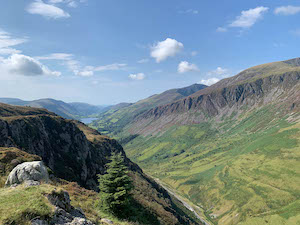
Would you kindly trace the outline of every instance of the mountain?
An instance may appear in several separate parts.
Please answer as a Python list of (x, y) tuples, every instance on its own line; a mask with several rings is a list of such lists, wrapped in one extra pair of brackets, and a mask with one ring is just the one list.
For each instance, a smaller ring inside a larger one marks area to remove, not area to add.
[(46, 99), (41, 99), (30, 101), (25, 101), (20, 99), (12, 98), (0, 98), (0, 102), (13, 105), (22, 106), (28, 106), (38, 108), (44, 108), (61, 116), (68, 119), (77, 119), (81, 117), (85, 117), (94, 114), (101, 112), (105, 107), (106, 106), (95, 106), (85, 103), (74, 102), (72, 103), (68, 103), (61, 101), (53, 99), (48, 98)]
[(75, 108), (77, 112), (78, 112), (80, 116), (88, 116), (99, 113), (108, 107), (110, 106), (99, 106), (91, 105), (86, 103), (78, 102), (73, 102), (71, 103), (67, 103), (70, 105), (74, 108)]
[[(102, 218), (103, 212), (95, 204), (99, 199), (96, 192), (98, 188), (97, 181), (97, 174), (103, 174), (107, 171), (105, 165), (108, 161), (108, 157), (114, 152), (123, 154), (124, 158), (134, 185), (132, 210), (133, 216), (129, 220), (143, 224), (198, 224), (198, 222), (186, 208), (176, 199), (149, 177), (135, 164), (128, 159), (121, 145), (115, 140), (105, 136), (77, 121), (65, 119), (47, 110), (25, 106), (23, 107), (0, 104), (0, 210), (0, 222), (6, 224), (29, 224), (30, 219), (37, 218), (49, 219), (53, 213), (52, 209), (46, 201), (45, 193), (56, 192), (61, 189), (66, 189), (70, 193), (72, 201), (87, 210), (87, 216), (96, 223), (98, 219)], [(27, 188), (22, 186), (15, 189), (2, 189), (7, 175), (15, 166), (25, 161), (33, 161), (41, 158), (51, 172), (52, 180), (50, 184)], [(3, 210), (8, 210), (10, 214), (2, 214)], [(123, 224), (133, 224), (128, 222)]]
[(125, 126), (137, 116), (154, 107), (166, 104), (176, 100), (181, 99), (207, 87), (206, 85), (200, 84), (194, 84), (187, 87), (175, 89), (168, 90), (160, 94), (153, 95), (148, 98), (144, 99), (132, 104), (128, 103), (122, 103), (108, 108), (104, 111), (98, 115), (99, 120), (97, 120), (92, 123), (92, 127), (96, 128), (100, 131), (108, 134), (112, 133), (116, 134), (122, 131), (123, 127)]
[(125, 142), (124, 149), (130, 159), (139, 164), (141, 168), (167, 186), (202, 209), (206, 218), (215, 224), (227, 225), (232, 224), (298, 224), (300, 220), (299, 208), (300, 204), (300, 169), (299, 165), (300, 149), (300, 58), (260, 65), (245, 70), (233, 77), (228, 78), (184, 98), (146, 110), (129, 121), (116, 138)]

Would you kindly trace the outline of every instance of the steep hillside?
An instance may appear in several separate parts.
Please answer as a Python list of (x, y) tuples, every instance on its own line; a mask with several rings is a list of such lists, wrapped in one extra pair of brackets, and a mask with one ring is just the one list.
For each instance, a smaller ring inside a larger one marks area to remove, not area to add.
[(154, 107), (162, 105), (181, 99), (207, 87), (207, 86), (200, 84), (194, 84), (187, 87), (176, 89), (172, 89), (159, 94), (154, 95), (150, 97), (139, 101), (133, 104), (119, 104), (114, 107), (112, 107), (100, 114), (99, 115), (99, 120), (97, 120), (92, 123), (92, 127), (96, 128), (101, 132), (103, 132), (107, 134), (116, 135), (120, 132), (122, 132), (122, 129), (136, 117), (141, 114), (150, 109)]
[(61, 101), (53, 99), (41, 99), (30, 101), (25, 101), (20, 99), (12, 98), (0, 98), (0, 102), (7, 104), (19, 106), (28, 106), (38, 108), (44, 108), (61, 116), (68, 119), (77, 119), (81, 117), (84, 117), (101, 112), (105, 107), (98, 106), (94, 106), (89, 104), (83, 103), (68, 103)]
[(203, 209), (208, 219), (217, 224), (300, 224), (300, 214), (299, 210), (300, 176), (300, 70), (299, 59), (267, 64), (258, 66), (248, 69), (233, 77), (225, 79), (186, 98), (148, 110), (134, 119), (123, 129), (122, 138), (129, 140), (124, 148), (129, 158), (138, 163), (146, 172), (159, 179), (172, 189)]
[[(105, 136), (77, 121), (67, 120), (54, 114), (46, 110), (29, 107), (19, 107), (2, 104), (0, 104), (0, 147), (0, 162), (1, 182), (3, 186), (3, 177), (14, 167), (10, 164), (16, 165), (35, 157), (40, 157), (51, 170), (54, 176), (61, 178), (70, 182), (75, 182), (88, 189), (97, 190), (97, 174), (103, 174), (106, 170), (105, 165), (108, 161), (108, 157), (113, 152), (118, 152), (124, 155), (126, 163), (130, 171), (130, 175), (133, 179), (134, 183), (134, 198), (136, 203), (133, 206), (139, 216), (135, 215), (134, 218), (144, 218), (140, 215), (145, 215), (145, 224), (193, 224), (195, 220), (188, 216), (189, 212), (185, 208), (179, 201), (170, 197), (168, 193), (151, 179), (145, 175), (139, 167), (127, 158), (121, 146), (114, 140)], [(23, 208), (25, 211), (23, 216), (34, 216), (34, 214), (30, 214), (30, 209)], [(92, 207), (97, 207), (91, 204), (92, 200), (85, 197), (85, 201)], [(24, 151), (22, 153), (15, 147)], [(16, 160), (11, 159), (14, 155)], [(29, 215), (25, 214), (29, 211)], [(33, 154), (37, 156), (28, 155)]]

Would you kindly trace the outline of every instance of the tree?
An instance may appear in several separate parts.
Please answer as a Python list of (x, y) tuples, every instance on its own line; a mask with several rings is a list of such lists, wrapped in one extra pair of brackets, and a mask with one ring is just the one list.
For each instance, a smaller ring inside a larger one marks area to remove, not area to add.
[(116, 214), (121, 212), (127, 204), (130, 196), (130, 192), (133, 188), (131, 178), (127, 175), (128, 171), (124, 163), (124, 159), (120, 152), (118, 155), (117, 153), (113, 153), (109, 159), (111, 161), (107, 165), (107, 169), (106, 174), (102, 175), (98, 175), (99, 186), (100, 192), (99, 192), (101, 203), (102, 208)]

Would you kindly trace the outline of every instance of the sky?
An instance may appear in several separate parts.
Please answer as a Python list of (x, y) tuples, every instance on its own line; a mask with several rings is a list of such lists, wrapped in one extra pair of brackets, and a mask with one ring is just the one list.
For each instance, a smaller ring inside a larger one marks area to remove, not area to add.
[(172, 88), (184, 87), (196, 83), (211, 85), (221, 79), (232, 76), (249, 67), (265, 63), (300, 57), (300, 1), (280, 0), (253, 0), (249, 1), (233, 0), (151, 0), (9, 0), (0, 2), (0, 97), (11, 97), (29, 100), (44, 98), (52, 98), (70, 102), (83, 102), (99, 105), (109, 105), (124, 102), (133, 102)]

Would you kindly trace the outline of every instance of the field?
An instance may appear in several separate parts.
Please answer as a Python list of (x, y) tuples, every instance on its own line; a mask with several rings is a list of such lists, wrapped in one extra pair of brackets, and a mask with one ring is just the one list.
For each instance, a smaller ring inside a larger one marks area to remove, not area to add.
[(267, 107), (236, 116), (236, 112), (226, 117), (221, 121), (216, 122), (212, 120), (201, 124), (179, 126), (175, 125), (165, 131), (154, 136), (139, 136), (128, 142), (125, 146), (125, 150), (130, 158), (137, 163), (149, 174), (158, 178), (195, 204), (203, 208), (208, 219), (216, 224), (300, 224), (300, 131), (299, 115), (285, 116), (271, 107)]

